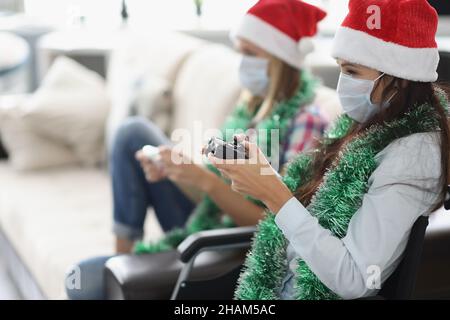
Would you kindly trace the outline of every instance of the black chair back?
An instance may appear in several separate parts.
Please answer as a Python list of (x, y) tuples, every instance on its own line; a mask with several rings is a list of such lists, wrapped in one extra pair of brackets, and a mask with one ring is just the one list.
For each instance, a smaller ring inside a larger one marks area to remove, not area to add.
[(175, 300), (233, 300), (234, 293), (243, 265), (239, 265), (228, 272), (212, 279), (206, 280), (197, 280), (186, 281), (183, 286), (179, 290)]
[(440, 54), (440, 60), (437, 71), (439, 76), (438, 81), (446, 82), (450, 82), (450, 52), (446, 52), (442, 51), (438, 53)]
[(392, 275), (385, 282), (378, 295), (388, 300), (403, 300), (412, 299), (418, 272), (419, 270), (423, 246), (426, 229), (428, 225), (428, 217), (422, 216), (421, 215), (415, 223), (411, 231), (409, 240), (405, 250), (403, 260)]

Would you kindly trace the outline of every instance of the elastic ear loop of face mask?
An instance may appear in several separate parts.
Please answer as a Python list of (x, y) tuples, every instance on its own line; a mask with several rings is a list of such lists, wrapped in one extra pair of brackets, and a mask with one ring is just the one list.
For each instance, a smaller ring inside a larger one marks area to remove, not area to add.
[[(394, 92), (386, 102), (386, 104), (389, 104), (398, 92), (398, 90)], [(383, 73), (373, 81), (378, 81), (380, 79), (387, 74), (385, 73)], [(381, 109), (381, 106), (380, 107)]]
[[(380, 111), (388, 107), (385, 107), (383, 108), (381, 105), (375, 104), (372, 102), (372, 98), (371, 98), (373, 91), (372, 91), (370, 95), (370, 102), (374, 107), (379, 108)], [(391, 103), (390, 102), (393, 98), (398, 92), (397, 91), (393, 93), (386, 103), (387, 104)], [(382, 77), (386, 75), (386, 73), (382, 73), (382, 74), (372, 81), (376, 82), (382, 78)]]
[[(380, 80), (380, 79), (386, 75), (386, 73), (383, 73), (380, 75), (375, 79), (372, 81), (375, 83)], [(389, 103), (393, 97), (394, 97), (397, 92), (396, 92), (389, 98), (387, 103)], [(373, 90), (370, 95), (370, 100), (369, 100), (373, 105), (372, 98)], [(381, 110), (381, 105), (380, 108)], [(375, 85), (374, 86), (375, 88)]]

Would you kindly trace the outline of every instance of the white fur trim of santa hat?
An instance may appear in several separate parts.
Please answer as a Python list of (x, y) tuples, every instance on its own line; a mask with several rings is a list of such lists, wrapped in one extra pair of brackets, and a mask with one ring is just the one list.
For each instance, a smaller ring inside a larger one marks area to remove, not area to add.
[(337, 30), (332, 51), (332, 57), (341, 59), (375, 69), (379, 71), (396, 77), (413, 81), (424, 82), (433, 82), (437, 80), (438, 76), (436, 71), (439, 63), (439, 53), (437, 48), (412, 48), (389, 42), (384, 41), (361, 31), (342, 26)]
[(243, 18), (239, 27), (231, 32), (230, 37), (235, 43), (239, 37), (240, 38), (250, 41), (262, 49), (277, 57), (292, 66), (298, 69), (301, 69), (306, 55), (313, 51), (314, 47), (310, 38), (303, 37), (298, 43), (294, 40), (270, 24), (252, 14), (246, 14)]

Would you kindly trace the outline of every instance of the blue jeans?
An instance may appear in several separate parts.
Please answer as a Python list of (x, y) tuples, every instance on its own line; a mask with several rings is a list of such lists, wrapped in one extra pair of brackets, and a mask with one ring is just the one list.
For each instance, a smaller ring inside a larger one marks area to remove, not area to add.
[(132, 117), (125, 121), (118, 130), (113, 143), (112, 151), (110, 155), (110, 169), (112, 178), (114, 226), (114, 233), (119, 237), (133, 241), (143, 238), (143, 227), (148, 207), (153, 207), (160, 225), (165, 232), (177, 227), (184, 226), (195, 205), (175, 184), (168, 180), (164, 180), (156, 183), (150, 183), (145, 179), (145, 175), (139, 163), (135, 158), (135, 153), (145, 145), (157, 146), (171, 143), (158, 127), (144, 118)]

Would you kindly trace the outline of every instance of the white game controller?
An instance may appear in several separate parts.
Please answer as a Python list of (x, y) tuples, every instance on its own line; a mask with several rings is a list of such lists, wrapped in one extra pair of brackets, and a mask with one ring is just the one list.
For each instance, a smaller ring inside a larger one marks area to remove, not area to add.
[(145, 145), (142, 149), (142, 151), (145, 157), (150, 160), (155, 162), (159, 162), (161, 159), (160, 153), (159, 152), (159, 148), (149, 145)]
[(204, 151), (205, 155), (211, 154), (217, 158), (222, 159), (248, 159), (248, 154), (243, 144), (238, 142), (235, 138), (232, 143), (227, 142), (213, 136), (209, 141)]

